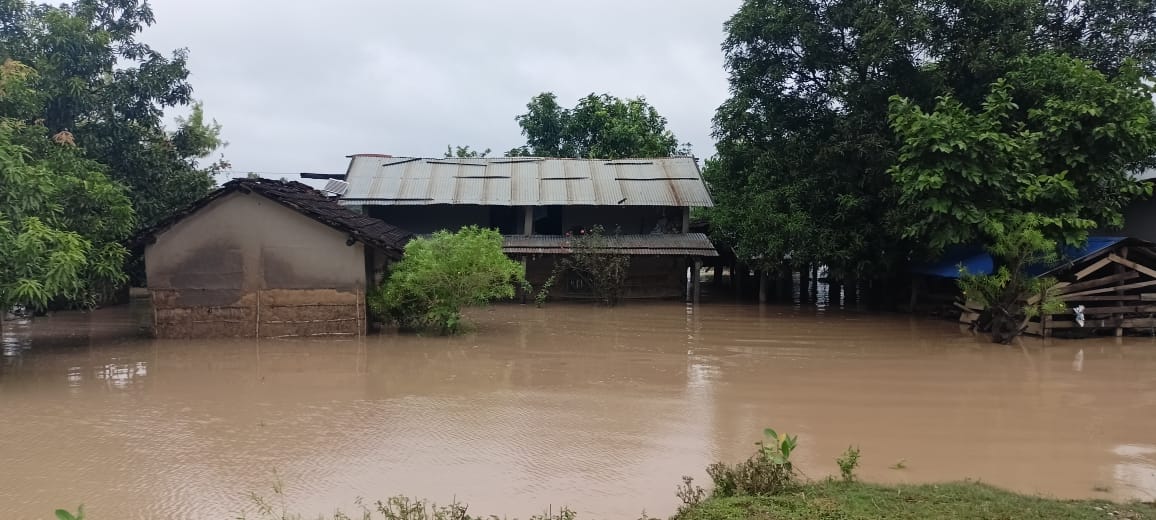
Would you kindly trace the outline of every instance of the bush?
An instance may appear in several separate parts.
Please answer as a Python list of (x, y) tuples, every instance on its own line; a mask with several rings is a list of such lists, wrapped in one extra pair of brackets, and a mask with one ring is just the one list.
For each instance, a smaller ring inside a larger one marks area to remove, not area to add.
[(707, 468), (707, 472), (714, 484), (713, 496), (722, 497), (750, 495), (777, 495), (789, 489), (796, 483), (795, 474), (790, 457), (797, 443), (797, 437), (778, 433), (769, 428), (765, 430), (765, 440), (759, 444), (760, 448), (756, 454), (744, 462), (734, 465), (715, 463)]
[(517, 286), (526, 284), (522, 265), (508, 258), (502, 251), (502, 237), (498, 231), (469, 226), (455, 233), (440, 231), (427, 238), (416, 238), (406, 246), (403, 259), (392, 266), (389, 277), (379, 290), (370, 295), (368, 303), (371, 312), (381, 319), (393, 322), (404, 330), (425, 330), (445, 335), (460, 332), (462, 327), (461, 311), (464, 307), (482, 305), (494, 300), (514, 297)]
[(849, 446), (842, 456), (836, 459), (837, 465), (839, 466), (842, 479), (845, 482), (852, 482), (856, 480), (855, 471), (859, 464), (859, 460), (860, 452), (858, 448)]
[[(553, 273), (547, 283), (547, 289), (561, 273), (569, 272), (591, 290), (592, 295), (597, 302), (609, 306), (614, 306), (620, 301), (630, 265), (630, 257), (614, 250), (611, 242), (602, 226), (595, 225), (589, 229), (580, 230), (577, 234), (567, 233), (564, 245), (568, 250), (568, 254), (562, 257), (556, 262)], [(539, 305), (544, 301), (545, 295), (540, 291), (541, 297), (536, 299)]]

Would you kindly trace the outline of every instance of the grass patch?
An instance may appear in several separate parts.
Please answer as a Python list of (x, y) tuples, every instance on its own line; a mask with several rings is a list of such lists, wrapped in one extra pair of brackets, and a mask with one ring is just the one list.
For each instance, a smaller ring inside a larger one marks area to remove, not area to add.
[(970, 520), (1102, 520), (1113, 519), (1156, 520), (1156, 506), (1149, 504), (1119, 504), (1097, 500), (1066, 501), (1021, 495), (983, 484), (970, 482), (941, 484), (888, 486), (853, 482), (823, 481), (801, 484), (789, 491), (773, 496), (752, 496), (712, 497), (687, 508), (673, 518), (677, 520), (815, 520), (949, 519)]

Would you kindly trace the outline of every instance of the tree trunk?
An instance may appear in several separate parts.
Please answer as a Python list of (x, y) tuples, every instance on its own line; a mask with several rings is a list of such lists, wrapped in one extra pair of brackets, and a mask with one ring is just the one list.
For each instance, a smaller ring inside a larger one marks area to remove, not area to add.
[(995, 307), (992, 310), (991, 333), (993, 343), (1008, 344), (1016, 337), (1023, 331), (1020, 321), (1015, 315), (1003, 307)]

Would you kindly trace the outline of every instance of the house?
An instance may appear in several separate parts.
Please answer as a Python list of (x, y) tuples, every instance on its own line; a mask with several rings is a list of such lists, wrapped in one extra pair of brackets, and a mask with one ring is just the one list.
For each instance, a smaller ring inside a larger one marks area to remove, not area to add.
[[(342, 204), (421, 234), (473, 225), (498, 229), (505, 237), (504, 252), (525, 262), (528, 281), (538, 286), (550, 276), (556, 256), (568, 253), (566, 235), (599, 225), (612, 234), (612, 248), (632, 257), (624, 297), (674, 297), (686, 293), (688, 266), (701, 265), (701, 258), (718, 256), (707, 235), (689, 230), (691, 208), (714, 205), (695, 160), (689, 157), (605, 160), (520, 157), (451, 159), (410, 158), (376, 154), (353, 155), (346, 174), (331, 189), (340, 195)], [(580, 297), (588, 293), (575, 278), (554, 285), (554, 296)], [(695, 281), (699, 270), (691, 269)]]
[[(1028, 266), (1025, 270), (1028, 275), (1053, 278), (1058, 282), (1051, 290), (1051, 295), (1064, 306), (1056, 312), (1034, 316), (1024, 323), (1026, 333), (1040, 335), (1110, 332), (1118, 336), (1128, 332), (1152, 333), (1156, 326), (1156, 263), (1156, 244), (1136, 238), (1092, 236), (1081, 247), (1063, 247), (1058, 262), (1046, 265), (1040, 264)], [(917, 267), (914, 271), (919, 274), (944, 279), (958, 279), (961, 266), (972, 274), (991, 274), (995, 269), (995, 262), (989, 254), (977, 248), (958, 248), (951, 251), (939, 262)], [(961, 323), (970, 323), (979, 318), (980, 307), (969, 301), (960, 318)], [(1033, 295), (1024, 302), (1028, 306), (1039, 304), (1041, 298)]]
[(228, 182), (215, 191), (162, 222), (140, 233), (134, 240), (135, 249), (143, 249), (148, 288), (153, 306), (155, 335), (159, 337), (269, 337), (337, 335), (362, 335), (366, 329), (365, 292), (388, 261), (400, 258), (411, 233), (340, 206), (337, 201), (301, 183), (261, 179), (237, 179)]

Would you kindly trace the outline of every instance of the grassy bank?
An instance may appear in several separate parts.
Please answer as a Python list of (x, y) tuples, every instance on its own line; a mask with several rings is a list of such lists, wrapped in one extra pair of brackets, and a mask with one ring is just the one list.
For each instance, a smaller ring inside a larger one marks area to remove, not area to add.
[(794, 489), (771, 496), (747, 496), (713, 497), (691, 506), (675, 516), (675, 520), (815, 520), (949, 519), (986, 520), (1100, 520), (1111, 519), (1156, 520), (1156, 506), (1149, 504), (1133, 504), (1125, 505), (1101, 501), (1065, 501), (1021, 495), (978, 483), (961, 483), (887, 486), (852, 482), (824, 481), (800, 485)]

